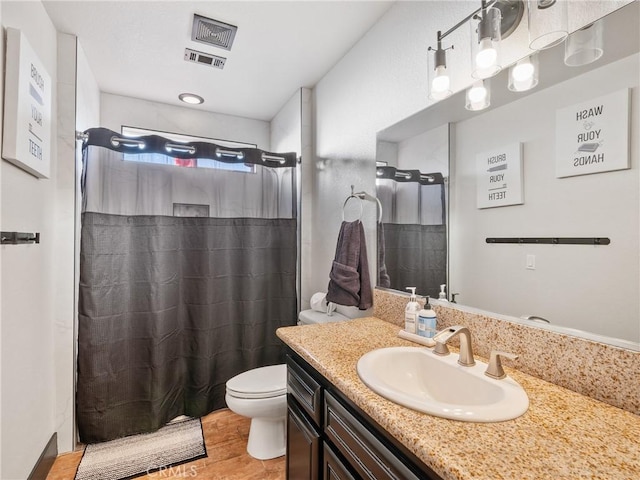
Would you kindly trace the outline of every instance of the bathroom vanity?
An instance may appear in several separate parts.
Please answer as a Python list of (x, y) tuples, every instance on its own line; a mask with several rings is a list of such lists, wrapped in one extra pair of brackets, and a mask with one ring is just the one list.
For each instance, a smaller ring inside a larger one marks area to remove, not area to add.
[(287, 421), (287, 479), (338, 479), (342, 480), (359, 478), (416, 480), (425, 479), (441, 480), (439, 476), (380, 428), (313, 368), (292, 351), (287, 357), (288, 416)]
[(397, 337), (398, 326), (372, 317), (338, 323), (280, 328), (276, 334), (288, 345), (288, 423), (287, 470), (289, 479), (309, 478), (434, 479), (456, 480), (487, 479), (601, 478), (606, 480), (640, 478), (640, 417), (633, 414), (512, 369), (507, 369), (507, 374), (522, 385), (529, 396), (530, 406), (525, 414), (513, 420), (495, 423), (470, 423), (435, 417), (400, 406), (377, 395), (362, 383), (355, 369), (360, 357), (371, 350), (393, 346), (409, 346), (413, 344)]

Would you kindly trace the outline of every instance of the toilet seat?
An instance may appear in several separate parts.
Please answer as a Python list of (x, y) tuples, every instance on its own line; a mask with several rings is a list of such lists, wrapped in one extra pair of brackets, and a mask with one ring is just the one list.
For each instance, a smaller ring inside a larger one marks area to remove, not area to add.
[(276, 397), (287, 394), (287, 388), (286, 384), (287, 380), (286, 364), (276, 365), (256, 368), (237, 375), (229, 380), (226, 384), (226, 393), (236, 398), (255, 399)]

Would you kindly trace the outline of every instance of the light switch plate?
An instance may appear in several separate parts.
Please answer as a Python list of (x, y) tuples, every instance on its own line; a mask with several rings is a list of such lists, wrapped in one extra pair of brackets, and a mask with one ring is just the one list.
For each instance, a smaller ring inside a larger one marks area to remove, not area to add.
[(527, 254), (526, 259), (526, 268), (531, 270), (535, 270), (535, 255), (529, 254)]

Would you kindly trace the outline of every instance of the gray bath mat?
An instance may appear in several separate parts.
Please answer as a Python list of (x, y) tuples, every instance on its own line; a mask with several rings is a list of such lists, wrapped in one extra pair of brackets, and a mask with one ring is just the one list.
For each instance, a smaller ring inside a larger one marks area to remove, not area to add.
[(166, 470), (171, 472), (170, 468), (199, 458), (207, 456), (200, 419), (190, 419), (185, 421), (173, 422), (154, 433), (135, 435), (107, 442), (87, 445), (82, 459), (76, 473), (75, 480), (122, 480), (153, 472)]

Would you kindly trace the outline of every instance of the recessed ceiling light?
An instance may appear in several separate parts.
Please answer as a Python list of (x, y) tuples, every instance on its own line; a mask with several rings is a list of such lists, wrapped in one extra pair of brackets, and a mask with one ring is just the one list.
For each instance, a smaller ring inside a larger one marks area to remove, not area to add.
[(204, 100), (203, 98), (197, 95), (189, 93), (182, 93), (179, 95), (179, 99), (184, 102), (189, 104), (196, 105), (201, 104), (205, 101)]

